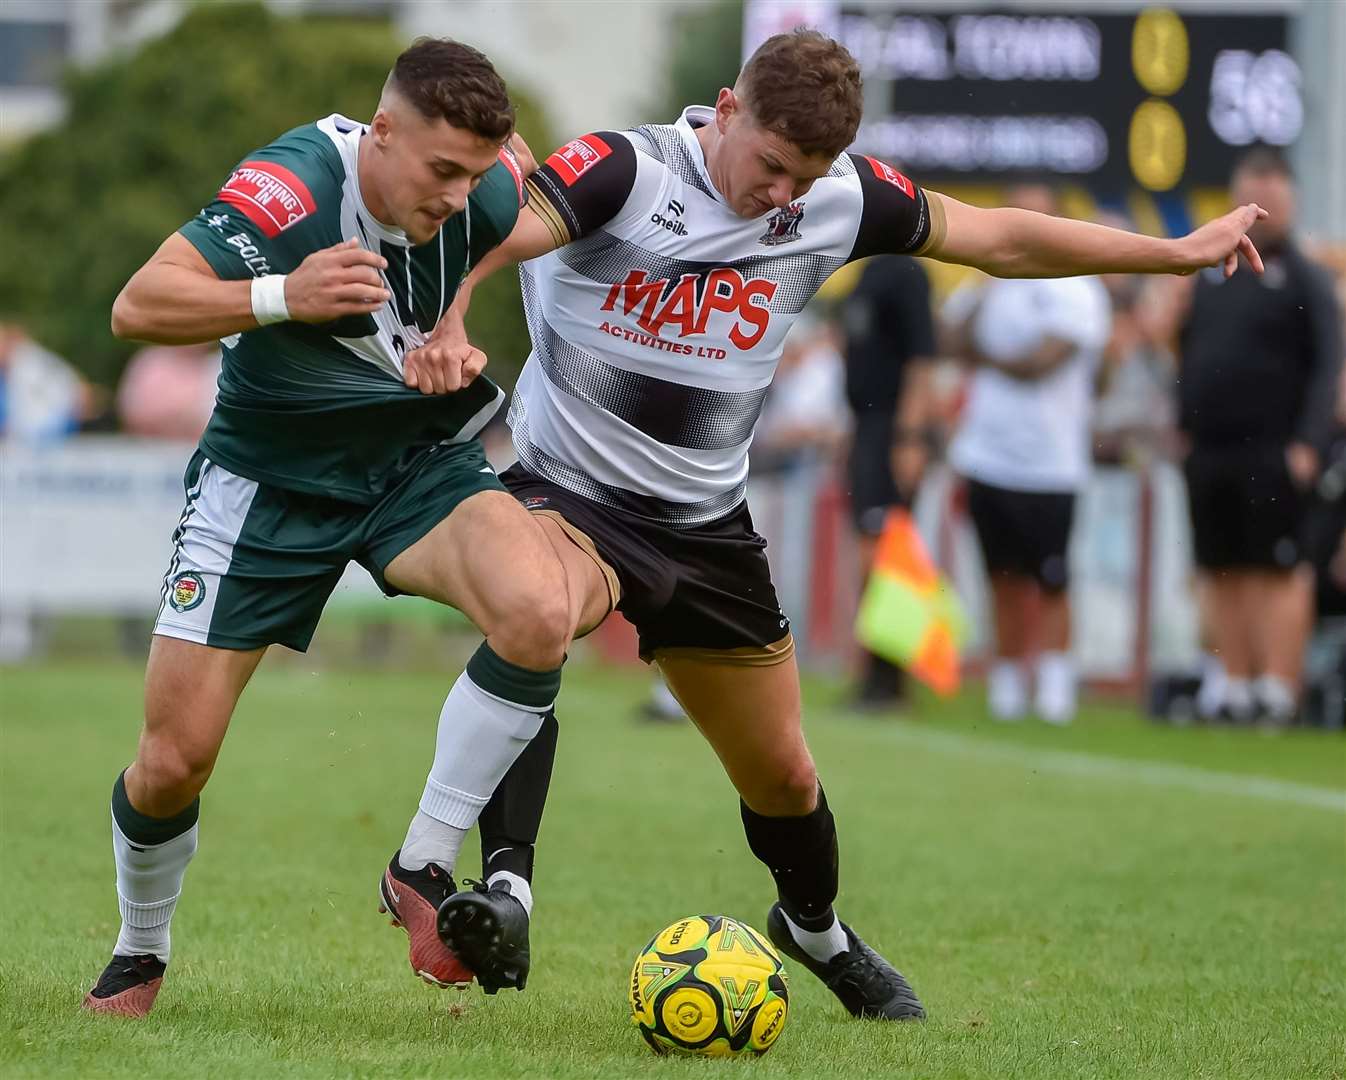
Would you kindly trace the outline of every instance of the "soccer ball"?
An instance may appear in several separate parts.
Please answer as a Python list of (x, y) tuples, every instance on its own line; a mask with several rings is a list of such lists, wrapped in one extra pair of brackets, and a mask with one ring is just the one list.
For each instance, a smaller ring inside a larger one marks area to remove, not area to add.
[(765, 1053), (779, 1037), (789, 1011), (787, 977), (779, 954), (759, 932), (739, 921), (718, 914), (686, 917), (658, 933), (637, 956), (630, 977), (629, 996), (633, 1021), (650, 1047), (657, 1052), (722, 1057), (744, 1052)]

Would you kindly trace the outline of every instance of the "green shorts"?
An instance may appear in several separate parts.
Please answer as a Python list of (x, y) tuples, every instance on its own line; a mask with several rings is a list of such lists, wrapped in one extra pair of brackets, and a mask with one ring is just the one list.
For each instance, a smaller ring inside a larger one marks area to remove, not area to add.
[(154, 633), (221, 648), (247, 650), (278, 643), (305, 652), (327, 600), (352, 559), (364, 567), (389, 597), (398, 593), (382, 576), (387, 565), (449, 515), (457, 505), (480, 491), (504, 491), (476, 439), (467, 443), (438, 445), (425, 452), (420, 463), (376, 505), (369, 506), (289, 491), (238, 476), (196, 451), (185, 472), (186, 506), (173, 537), (174, 553), (165, 577)]

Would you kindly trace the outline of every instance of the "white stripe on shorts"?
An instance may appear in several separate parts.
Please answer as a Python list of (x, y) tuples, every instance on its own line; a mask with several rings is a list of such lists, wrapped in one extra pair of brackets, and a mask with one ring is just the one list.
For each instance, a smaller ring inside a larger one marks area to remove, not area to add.
[(174, 536), (174, 553), (165, 579), (160, 608), (153, 633), (206, 645), (222, 578), (230, 570), (235, 546), (259, 485), (254, 481), (233, 474), (216, 463), (204, 458), (195, 486), (187, 492), (187, 503)]

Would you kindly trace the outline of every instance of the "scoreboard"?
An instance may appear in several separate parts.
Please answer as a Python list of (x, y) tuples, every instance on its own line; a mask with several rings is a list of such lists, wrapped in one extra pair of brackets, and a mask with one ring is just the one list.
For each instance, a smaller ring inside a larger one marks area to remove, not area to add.
[(997, 8), (821, 0), (757, 0), (748, 4), (745, 21), (745, 55), (771, 33), (806, 23), (841, 40), (857, 59), (865, 80), (865, 114), (854, 149), (898, 162), (932, 182), (1005, 182), (1027, 174), (1081, 185), (1104, 198), (1138, 187), (1155, 193), (1223, 185), (1239, 151), (1255, 142), (1287, 147), (1299, 136), (1305, 116), (1301, 69), (1287, 49), (1291, 17), (1282, 11), (1139, 7), (1130, 11), (1090, 4)]

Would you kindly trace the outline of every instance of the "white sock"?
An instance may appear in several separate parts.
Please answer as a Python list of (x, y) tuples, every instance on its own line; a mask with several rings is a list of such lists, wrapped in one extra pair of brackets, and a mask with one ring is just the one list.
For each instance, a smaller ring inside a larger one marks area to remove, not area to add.
[(1017, 720), (1023, 717), (1028, 708), (1028, 700), (1026, 680), (1022, 665), (1017, 661), (997, 658), (988, 672), (987, 683), (988, 703), (992, 715), (998, 720)]
[(1223, 698), (1223, 704), (1235, 720), (1244, 721), (1251, 717), (1253, 706), (1251, 683), (1247, 677), (1226, 677)]
[(468, 830), (439, 821), (418, 809), (412, 819), (398, 856), (399, 865), (408, 870), (418, 870), (433, 862), (439, 865), (447, 872), (451, 872)]
[(686, 719), (686, 714), (681, 704), (660, 677), (652, 683), (650, 703), (663, 717)]
[(540, 728), (546, 710), (512, 703), (483, 690), (464, 670), (445, 699), (438, 724), (435, 755), (416, 814), (411, 823), (398, 861), (405, 869), (419, 869), (431, 861), (452, 872), (463, 838), (512, 764)]
[(1295, 712), (1297, 703), (1295, 692), (1290, 683), (1277, 676), (1266, 674), (1259, 677), (1252, 685), (1252, 692), (1258, 702), (1275, 717), (1292, 717)]
[(782, 910), (784, 916), (793, 938), (811, 957), (821, 962), (827, 962), (839, 953), (847, 951), (849, 943), (839, 921), (834, 914), (830, 927), (823, 931), (808, 931), (801, 928)]
[(114, 951), (118, 955), (153, 954), (166, 965), (170, 956), (170, 922), (180, 894), (187, 867), (198, 846), (198, 825), (194, 824), (186, 831), (173, 839), (157, 845), (135, 845), (123, 834), (114, 817), (112, 830), (118, 900), (122, 923)]
[(1197, 715), (1206, 720), (1214, 717), (1223, 701), (1225, 688), (1227, 680), (1224, 665), (1216, 655), (1209, 653), (1203, 653), (1201, 665), (1201, 681), (1196, 698)]
[(530, 884), (525, 878), (509, 871), (497, 871), (490, 876), (487, 881), (488, 888), (493, 888), (500, 884), (506, 886), (506, 890), (520, 902), (531, 919), (533, 905), (533, 898)]
[(1077, 705), (1076, 677), (1072, 657), (1066, 652), (1043, 652), (1038, 658), (1035, 708), (1039, 716), (1047, 722), (1058, 725), (1068, 724), (1073, 720)]

